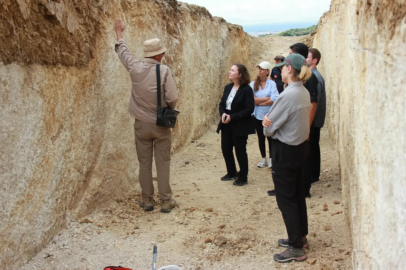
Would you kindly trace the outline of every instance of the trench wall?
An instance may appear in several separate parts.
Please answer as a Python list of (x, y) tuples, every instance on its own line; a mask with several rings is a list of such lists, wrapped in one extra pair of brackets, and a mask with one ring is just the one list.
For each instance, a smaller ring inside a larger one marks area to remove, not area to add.
[(5, 0), (0, 3), (0, 102), (0, 140), (2, 144), (0, 151), (0, 220), (0, 268), (16, 269), (29, 259), (45, 245), (71, 220), (77, 219), (93, 210), (97, 206), (109, 200), (124, 196), (136, 186), (138, 166), (134, 143), (133, 119), (127, 112), (131, 86), (129, 77), (114, 51), (115, 35), (112, 22), (117, 18), (122, 18), (126, 26), (124, 37), (135, 57), (142, 58), (142, 41), (151, 38), (160, 37), (168, 49), (164, 62), (171, 67), (175, 76), (180, 98), (178, 108), (181, 112), (177, 126), (173, 134), (173, 152), (203, 134), (217, 116), (217, 106), (228, 77), (227, 72), (233, 62), (247, 62), (251, 50), (252, 38), (242, 31), (241, 27), (226, 23), (223, 19), (214, 17), (204, 8), (175, 1), (146, 0), (142, 1), (130, 0), (111, 1), (95, 0), (80, 1), (56, 0)]
[(313, 45), (322, 52), (322, 60), (318, 67), (326, 80), (328, 101), (327, 108), (327, 123), (326, 127), (338, 150), (344, 200), (347, 207), (347, 217), (351, 225), (353, 244), (353, 259), (354, 269), (403, 269), (406, 265), (406, 260), (404, 256), (406, 241), (406, 159), (406, 94), (404, 86), (406, 82), (406, 6), (404, 1), (398, 0), (349, 0), (343, 1), (333, 0), (330, 11), (321, 18)]

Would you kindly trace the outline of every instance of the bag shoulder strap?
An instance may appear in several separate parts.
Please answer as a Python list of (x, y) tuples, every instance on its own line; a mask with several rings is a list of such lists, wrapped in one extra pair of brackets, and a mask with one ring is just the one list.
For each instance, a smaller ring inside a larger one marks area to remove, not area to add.
[(160, 70), (160, 64), (157, 64), (156, 67), (157, 84), (157, 106), (159, 110), (161, 107), (161, 87)]

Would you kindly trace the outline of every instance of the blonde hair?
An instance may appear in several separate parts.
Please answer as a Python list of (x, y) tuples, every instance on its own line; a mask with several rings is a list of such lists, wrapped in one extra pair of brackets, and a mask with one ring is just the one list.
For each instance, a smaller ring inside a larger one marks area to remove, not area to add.
[(310, 69), (305, 65), (303, 65), (300, 71), (292, 67), (293, 71), (293, 81), (300, 81), (305, 82), (311, 77), (312, 73)]

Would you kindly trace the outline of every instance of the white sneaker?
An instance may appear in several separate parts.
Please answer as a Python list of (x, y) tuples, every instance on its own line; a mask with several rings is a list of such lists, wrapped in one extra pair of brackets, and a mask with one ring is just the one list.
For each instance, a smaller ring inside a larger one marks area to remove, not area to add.
[(266, 158), (263, 158), (258, 164), (257, 166), (260, 168), (263, 168), (267, 166), (268, 165), (267, 160)]
[(268, 168), (272, 168), (272, 162), (271, 158), (269, 158), (268, 167)]

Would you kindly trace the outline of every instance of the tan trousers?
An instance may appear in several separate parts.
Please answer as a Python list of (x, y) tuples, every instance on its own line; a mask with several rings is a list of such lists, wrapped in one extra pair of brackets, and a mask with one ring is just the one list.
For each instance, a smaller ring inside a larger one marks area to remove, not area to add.
[(154, 191), (152, 176), (152, 158), (155, 152), (155, 158), (159, 196), (161, 201), (171, 200), (172, 191), (170, 185), (170, 166), (171, 134), (171, 129), (157, 126), (155, 123), (148, 123), (135, 120), (134, 125), (135, 141), (139, 164), (139, 180), (142, 191), (142, 199), (145, 201), (153, 199)]

